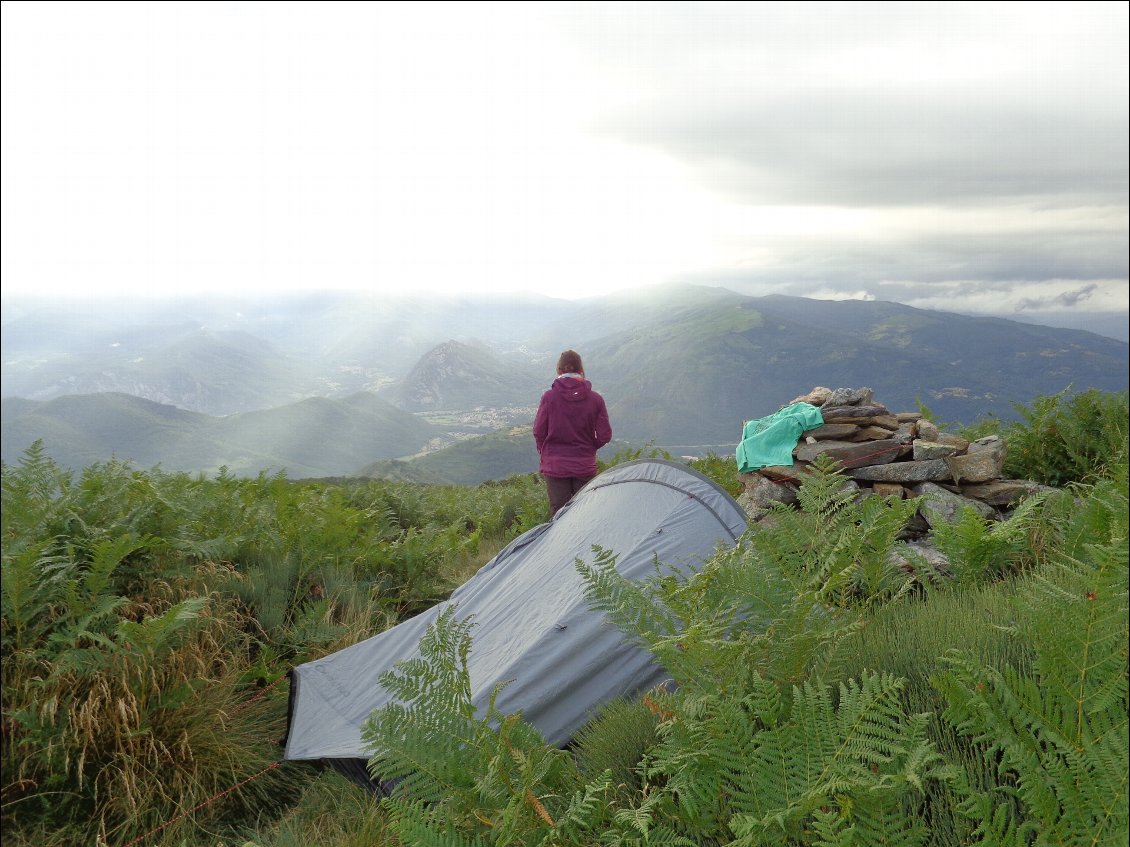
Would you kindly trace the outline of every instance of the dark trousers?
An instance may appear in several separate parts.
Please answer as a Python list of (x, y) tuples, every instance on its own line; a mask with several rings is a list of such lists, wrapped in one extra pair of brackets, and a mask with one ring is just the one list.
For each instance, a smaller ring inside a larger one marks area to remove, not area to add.
[(581, 477), (552, 477), (543, 475), (546, 485), (551, 511), (551, 517), (569, 501), (571, 497), (593, 478), (593, 476)]

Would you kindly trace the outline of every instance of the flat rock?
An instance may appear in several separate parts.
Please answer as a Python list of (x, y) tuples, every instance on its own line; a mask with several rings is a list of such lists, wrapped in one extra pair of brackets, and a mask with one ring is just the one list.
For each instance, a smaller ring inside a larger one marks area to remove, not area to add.
[(941, 433), (939, 429), (933, 422), (926, 419), (920, 419), (916, 424), (916, 434), (920, 439), (937, 442)]
[(905, 543), (901, 549), (897, 548), (891, 552), (891, 562), (898, 567), (905, 571), (922, 575), (942, 574), (947, 575), (951, 573), (950, 564), (946, 556), (928, 542), (922, 541), (911, 541)]
[(832, 424), (841, 424), (849, 422), (861, 427), (872, 426), (877, 426), (892, 431), (896, 431), (899, 426), (896, 418), (892, 415), (875, 415), (871, 416), (840, 417), (830, 422)]
[[(804, 465), (782, 466), (777, 466), (768, 466), (757, 469), (756, 474), (767, 478), (771, 480), (796, 480), (799, 472)], [(752, 476), (755, 474), (749, 474), (743, 476)]]
[(811, 463), (818, 455), (825, 454), (839, 462), (844, 469), (855, 468), (870, 465), (880, 465), (892, 462), (906, 449), (905, 445), (894, 439), (864, 442), (827, 441), (800, 445), (793, 452), (798, 460)]
[(736, 500), (750, 517), (755, 517), (765, 512), (772, 503), (777, 502), (792, 504), (797, 503), (797, 488), (789, 482), (774, 482), (757, 474), (750, 474), (755, 478), (747, 482), (745, 490)]
[(907, 491), (902, 485), (895, 483), (891, 483), (877, 482), (872, 486), (872, 490), (876, 495), (884, 497), (895, 497), (901, 499), (905, 499), (907, 495)]
[(853, 423), (843, 423), (839, 424), (825, 424), (802, 433), (802, 437), (810, 437), (820, 440), (848, 440), (859, 431), (859, 427)]
[[(837, 405), (822, 407), (821, 412), (825, 423), (842, 422), (852, 422), (862, 418), (871, 418), (883, 416), (891, 416), (889, 410), (883, 405)], [(895, 426), (897, 429), (897, 417)]]
[(987, 451), (954, 456), (943, 459), (950, 471), (950, 478), (957, 484), (963, 482), (978, 483), (1000, 478), (1003, 471), (1003, 453)]
[(936, 443), (955, 447), (959, 453), (966, 451), (970, 446), (970, 442), (962, 437), (946, 432), (938, 432), (936, 436), (933, 440)]
[(951, 473), (943, 458), (925, 461), (911, 461), (893, 462), (888, 464), (859, 467), (847, 470), (846, 474), (852, 478), (866, 481), (908, 483), (951, 479)]
[(923, 498), (918, 511), (933, 528), (941, 522), (952, 523), (957, 521), (964, 507), (972, 508), (985, 519), (996, 518), (996, 511), (986, 503), (956, 494), (930, 482), (924, 482), (910, 487), (912, 495)]
[(865, 406), (871, 404), (875, 395), (871, 388), (864, 387), (859, 389), (843, 388), (838, 388), (832, 392), (826, 401), (826, 405), (839, 406), (849, 406), (854, 405)]
[(808, 393), (798, 397), (791, 401), (789, 405), (801, 402), (804, 402), (819, 407), (824, 405), (832, 394), (832, 389), (820, 386), (816, 386)]
[(968, 453), (981, 453), (988, 452), (999, 456), (1002, 461), (1007, 454), (1007, 445), (1000, 436), (993, 435), (977, 439), (969, 444), (968, 449)]
[(1058, 490), (1029, 480), (997, 480), (960, 486), (960, 490), (963, 496), (976, 499), (993, 506), (1004, 507), (1011, 507), (1017, 504), (1024, 498), (1040, 492), (1050, 492)]
[[(884, 426), (888, 421), (893, 422), (895, 418), (891, 417), (889, 419), (881, 418), (870, 419), (879, 423), (870, 422), (865, 426), (858, 427), (856, 434), (847, 440), (859, 441), (868, 440), (880, 440), (897, 436), (898, 426)], [(902, 443), (909, 443), (910, 438), (902, 439)]]
[(918, 439), (913, 442), (912, 448), (914, 461), (921, 461), (942, 458), (957, 455), (958, 449), (955, 445), (951, 445)]

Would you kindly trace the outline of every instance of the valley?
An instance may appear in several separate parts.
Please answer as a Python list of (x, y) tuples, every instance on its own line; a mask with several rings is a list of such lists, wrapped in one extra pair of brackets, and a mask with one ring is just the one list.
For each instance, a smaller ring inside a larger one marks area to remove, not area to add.
[(716, 287), (683, 285), (574, 301), (539, 298), (462, 298), (436, 302), (329, 294), (258, 301), (211, 299), (175, 304), (98, 302), (84, 307), (4, 302), (2, 460), (11, 465), (38, 439), (54, 460), (71, 469), (114, 459), (179, 471), (249, 475), (280, 471), (297, 478), (380, 474), (381, 462), (397, 461), (397, 473), (474, 482), (537, 469), (531, 437), (514, 432), (531, 424), (539, 397), (553, 379), (553, 361), (565, 347), (580, 350), (595, 389), (605, 396), (618, 445), (627, 450), (651, 446), (677, 456), (727, 452), (738, 441), (743, 421), (767, 415), (815, 386), (869, 386), (894, 410), (926, 408), (938, 421), (968, 424), (985, 417), (1015, 419), (1015, 404), (1064, 391), (1127, 389), (1128, 344), (1093, 333), (867, 301), (821, 301), (779, 296), (751, 297)]

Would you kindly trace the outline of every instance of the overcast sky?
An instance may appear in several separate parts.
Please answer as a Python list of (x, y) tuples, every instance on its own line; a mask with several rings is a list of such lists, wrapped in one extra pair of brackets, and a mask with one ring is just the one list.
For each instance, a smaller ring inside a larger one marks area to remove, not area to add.
[(2, 3), (2, 265), (4, 294), (258, 292), (315, 289), (386, 291), (526, 291), (572, 298), (671, 281), (721, 285), (746, 293), (891, 300), (922, 307), (1032, 316), (1045, 311), (1125, 312), (1128, 305), (1128, 7), (1126, 2), (1094, 3), (203, 3), (6, 2)]

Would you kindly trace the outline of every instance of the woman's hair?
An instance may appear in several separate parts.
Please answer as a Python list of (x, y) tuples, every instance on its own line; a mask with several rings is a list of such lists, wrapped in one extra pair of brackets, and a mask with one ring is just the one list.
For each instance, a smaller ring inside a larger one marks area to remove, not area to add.
[(557, 363), (557, 374), (573, 373), (584, 374), (584, 370), (582, 360), (579, 354), (572, 350), (567, 350), (561, 353)]

